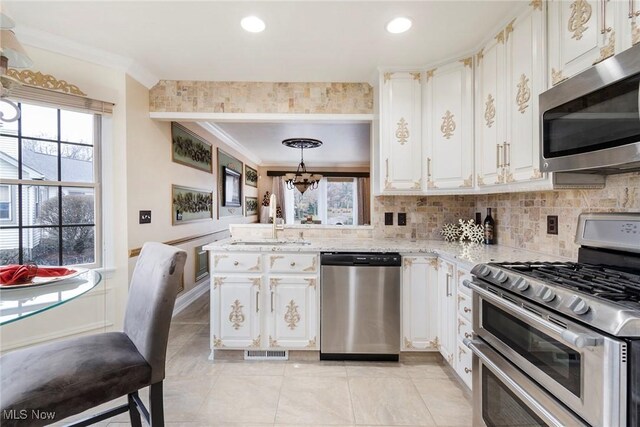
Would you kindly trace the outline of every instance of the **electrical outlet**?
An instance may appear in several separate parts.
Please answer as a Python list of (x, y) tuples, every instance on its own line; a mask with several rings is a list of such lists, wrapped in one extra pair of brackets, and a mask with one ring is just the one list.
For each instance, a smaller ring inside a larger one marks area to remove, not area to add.
[(401, 226), (406, 226), (407, 222), (406, 217), (406, 213), (398, 213), (398, 225)]
[(547, 215), (547, 234), (553, 235), (557, 235), (558, 233), (558, 216), (556, 215)]
[(142, 210), (140, 211), (139, 212), (139, 224), (146, 224), (151, 223), (151, 211), (149, 210)]
[(386, 226), (393, 225), (393, 212), (385, 212), (385, 224)]

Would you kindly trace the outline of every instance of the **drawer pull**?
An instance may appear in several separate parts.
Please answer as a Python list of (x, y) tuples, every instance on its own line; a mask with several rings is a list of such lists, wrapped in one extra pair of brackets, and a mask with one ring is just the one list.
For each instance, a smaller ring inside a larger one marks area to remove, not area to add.
[(239, 262), (238, 261), (234, 261), (233, 265), (236, 266), (240, 265), (239, 264)]
[(466, 307), (464, 307), (463, 311), (466, 313), (468, 313), (472, 311), (470, 308)]
[(292, 267), (293, 267), (297, 264), (295, 262), (291, 262), (290, 265)]
[(464, 369), (465, 373), (467, 373), (468, 374), (472, 372), (472, 369), (465, 367)]
[(472, 334), (471, 334), (467, 332), (464, 333), (465, 338), (470, 339), (472, 338)]

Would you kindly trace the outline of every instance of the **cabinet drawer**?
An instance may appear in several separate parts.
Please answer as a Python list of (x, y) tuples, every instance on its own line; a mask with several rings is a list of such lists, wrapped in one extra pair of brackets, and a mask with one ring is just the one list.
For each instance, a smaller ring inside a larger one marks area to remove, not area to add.
[(471, 350), (467, 347), (460, 341), (457, 342), (456, 361), (456, 371), (461, 378), (470, 389), (472, 386), (472, 354)]
[(268, 267), (271, 272), (286, 273), (315, 273), (318, 269), (318, 258), (316, 254), (273, 254), (267, 256)]
[(462, 340), (466, 338), (472, 339), (473, 335), (471, 334), (473, 333), (472, 322), (464, 317), (458, 314), (457, 321), (457, 335), (459, 340)]
[(213, 272), (219, 272), (261, 272), (262, 270), (261, 255), (256, 253), (236, 253), (231, 252), (227, 253), (216, 253), (212, 255), (213, 259)]
[(458, 292), (457, 297), (457, 305), (458, 313), (470, 322), (472, 319), (472, 297), (462, 292)]

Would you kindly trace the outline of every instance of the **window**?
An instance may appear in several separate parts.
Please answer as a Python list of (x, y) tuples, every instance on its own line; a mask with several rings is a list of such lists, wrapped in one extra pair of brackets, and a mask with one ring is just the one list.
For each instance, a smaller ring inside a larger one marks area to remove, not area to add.
[(12, 217), (11, 212), (11, 198), (10, 187), (7, 185), (0, 185), (0, 221), (11, 221)]
[(4, 184), (0, 187), (0, 218), (13, 220), (10, 224), (0, 221), (0, 264), (34, 262), (40, 265), (71, 265), (84, 264), (95, 265), (99, 262), (98, 247), (97, 205), (99, 198), (99, 156), (101, 115), (21, 103), (22, 117), (16, 122), (0, 123), (0, 176)]
[(337, 177), (322, 178), (317, 189), (307, 189), (303, 195), (297, 189), (286, 190), (285, 197), (285, 203), (287, 211), (287, 224), (312, 224), (345, 225), (358, 225), (357, 206), (357, 191), (356, 178), (347, 177), (343, 178)]

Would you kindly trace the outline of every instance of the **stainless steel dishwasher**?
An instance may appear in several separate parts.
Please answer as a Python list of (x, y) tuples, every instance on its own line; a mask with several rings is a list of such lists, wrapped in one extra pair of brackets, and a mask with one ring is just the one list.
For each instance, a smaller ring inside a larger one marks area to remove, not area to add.
[(396, 253), (322, 253), (321, 258), (321, 344), (320, 360), (386, 360), (397, 361), (400, 350), (401, 256)]

